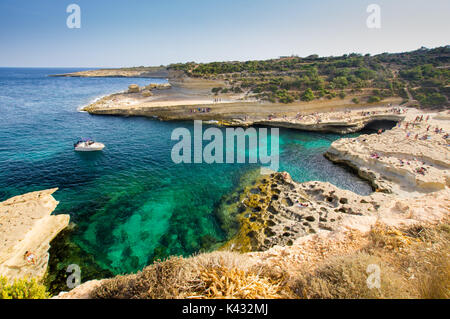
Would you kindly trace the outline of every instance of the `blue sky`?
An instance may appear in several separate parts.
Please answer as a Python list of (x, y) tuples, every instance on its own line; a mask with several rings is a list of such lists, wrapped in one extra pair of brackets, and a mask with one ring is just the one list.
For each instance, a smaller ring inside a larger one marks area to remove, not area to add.
[[(0, 66), (45, 67), (107, 67), (155, 65), (192, 61), (203, 62), (237, 60), (262, 59), (294, 54), (302, 56), (317, 54), (324, 56), (355, 52), (366, 53), (399, 52), (413, 50), (422, 46), (433, 47), (450, 44), (450, 0), (385, 0), (323, 0), (319, 1), (287, 0), (71, 0), (0, 0)], [(66, 25), (66, 7), (73, 2), (81, 7), (81, 29), (69, 29)], [(381, 6), (381, 29), (369, 29), (366, 25), (367, 14), (366, 9), (371, 2)]]

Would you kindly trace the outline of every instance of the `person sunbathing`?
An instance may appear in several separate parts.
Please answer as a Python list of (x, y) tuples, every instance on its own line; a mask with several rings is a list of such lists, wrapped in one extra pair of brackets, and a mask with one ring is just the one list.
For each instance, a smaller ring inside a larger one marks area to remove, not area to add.
[(376, 159), (380, 159), (380, 158), (379, 154), (375, 153), (374, 152), (371, 156), (371, 157)]
[(302, 208), (305, 208), (309, 206), (307, 203), (298, 203), (297, 205)]
[(27, 251), (26, 251), (24, 255), (25, 260), (29, 263), (35, 265), (36, 263), (36, 255), (34, 253)]
[(421, 168), (417, 168), (416, 171), (418, 173), (422, 175), (425, 175), (426, 169), (423, 167), (419, 167)]

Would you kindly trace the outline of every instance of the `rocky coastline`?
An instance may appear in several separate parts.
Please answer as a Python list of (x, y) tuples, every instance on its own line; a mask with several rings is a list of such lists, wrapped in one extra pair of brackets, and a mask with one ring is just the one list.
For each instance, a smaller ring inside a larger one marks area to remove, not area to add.
[(107, 96), (81, 109), (93, 115), (138, 116), (155, 118), (165, 121), (203, 120), (222, 126), (246, 127), (256, 125), (261, 125), (311, 131), (345, 134), (357, 132), (374, 122), (381, 121), (398, 122), (404, 119), (405, 115), (392, 111), (392, 103), (399, 102), (395, 99), (386, 100), (384, 105), (355, 105), (347, 104), (343, 101), (331, 100), (311, 103), (299, 102), (288, 104), (269, 103), (253, 99), (243, 93), (237, 94), (228, 94), (217, 97), (211, 94), (211, 89), (222, 84), (221, 81), (185, 78), (180, 81), (171, 81), (167, 84), (153, 84), (140, 88), (136, 85), (130, 85), (128, 91)]
[(54, 74), (49, 76), (54, 77), (80, 77), (84, 78), (93, 77), (112, 77), (131, 78), (129, 77), (138, 78), (166, 78), (175, 73), (171, 72), (164, 67), (145, 67), (139, 68), (129, 68), (109, 69), (105, 69), (89, 70), (77, 72), (61, 74)]
[[(234, 223), (229, 241), (218, 250), (243, 253), (258, 263), (292, 262), (285, 259), (287, 255), (294, 261), (318, 254), (316, 244), (311, 244), (318, 241), (350, 252), (360, 246), (350, 240), (356, 232), (363, 237), (380, 223), (395, 228), (424, 224), (435, 224), (448, 219), (450, 210), (450, 159), (448, 137), (450, 126), (448, 111), (438, 112), (425, 112), (410, 108), (401, 110), (397, 107), (374, 107), (364, 111), (358, 110), (348, 110), (296, 115), (292, 117), (284, 116), (258, 121), (251, 119), (228, 121), (218, 120), (216, 125), (247, 126), (260, 124), (316, 131), (332, 131), (344, 133), (358, 131), (375, 121), (391, 121), (398, 122), (394, 128), (374, 134), (366, 134), (353, 138), (345, 138), (335, 141), (324, 155), (333, 162), (348, 166), (372, 185), (374, 192), (366, 197), (327, 183), (315, 181), (300, 183), (294, 182), (288, 173), (275, 173), (257, 178), (253, 183), (245, 185), (230, 197), (220, 213), (223, 223)], [(55, 190), (27, 194), (1, 203), (2, 208), (24, 205), (34, 211), (45, 212), (47, 218), (41, 217), (39, 232), (46, 231), (43, 241), (25, 247), (23, 239), (15, 239), (23, 244), (14, 244), (4, 259), (0, 273), (10, 277), (31, 276), (42, 277), (46, 270), (48, 244), (68, 223), (68, 216), (48, 216), (58, 203), (50, 196)], [(90, 298), (93, 291), (101, 287), (108, 280), (88, 282), (68, 293), (62, 293), (59, 298)], [(38, 266), (26, 264), (23, 254), (29, 250), (36, 252), (41, 261)], [(28, 238), (38, 238), (35, 227), (31, 227)], [(43, 229), (44, 219), (48, 225)], [(3, 223), (3, 227), (12, 225)]]
[[(435, 113), (423, 113), (415, 109), (409, 109), (403, 122), (392, 129), (382, 134), (364, 135), (354, 138), (335, 141), (327, 152), (326, 157), (334, 162), (348, 165), (357, 171), (360, 176), (371, 181), (374, 187), (380, 191), (406, 195), (421, 192), (430, 192), (442, 190), (450, 186), (450, 165), (448, 137), (444, 138), (450, 129), (448, 120), (439, 119), (447, 112)], [(415, 121), (416, 118), (422, 118), (422, 121)]]
[[(416, 239), (403, 236), (397, 229), (442, 223), (448, 219), (450, 211), (450, 153), (447, 133), (450, 129), (448, 112), (426, 113), (410, 108), (403, 116), (403, 120), (394, 128), (378, 134), (362, 135), (357, 138), (342, 139), (333, 143), (326, 155), (332, 161), (349, 166), (372, 184), (375, 192), (365, 197), (329, 184), (316, 181), (301, 183), (294, 182), (288, 173), (275, 173), (257, 178), (254, 183), (244, 185), (228, 198), (229, 206), (222, 207), (221, 218), (234, 232), (232, 238), (219, 250), (241, 252), (256, 264), (295, 269), (299, 264), (309, 265), (313, 262), (322, 260), (327, 256), (354, 252), (367, 244), (367, 235), (381, 225), (390, 229), (390, 234), (403, 245), (407, 245)], [(61, 294), (60, 298), (89, 298), (110, 281), (88, 282), (67, 294)], [(233, 219), (237, 225), (231, 225)]]
[(234, 210), (240, 222), (239, 231), (224, 248), (242, 252), (257, 251), (265, 251), (277, 246), (293, 246), (299, 238), (322, 232), (339, 232), (346, 228), (352, 228), (366, 232), (377, 222), (395, 225), (425, 222), (435, 222), (449, 216), (450, 208), (450, 163), (448, 137), (450, 122), (445, 117), (446, 112), (436, 113), (425, 113), (411, 108), (406, 114), (403, 121), (392, 129), (378, 134), (361, 135), (356, 138), (346, 138), (335, 141), (325, 155), (331, 161), (348, 166), (372, 185), (374, 192), (368, 196), (362, 196), (349, 191), (340, 189), (328, 183), (318, 182), (295, 183), (287, 173), (276, 173), (261, 179), (255, 185), (246, 188)]

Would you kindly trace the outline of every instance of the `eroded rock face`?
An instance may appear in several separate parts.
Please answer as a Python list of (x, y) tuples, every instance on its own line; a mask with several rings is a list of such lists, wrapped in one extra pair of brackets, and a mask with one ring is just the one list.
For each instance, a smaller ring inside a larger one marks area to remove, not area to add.
[(298, 238), (325, 231), (340, 231), (345, 228), (366, 232), (378, 221), (391, 225), (406, 225), (418, 222), (433, 222), (446, 217), (450, 211), (449, 197), (450, 165), (450, 153), (448, 147), (448, 133), (450, 129), (450, 121), (440, 114), (426, 113), (416, 110), (409, 110), (403, 123), (392, 129), (381, 134), (363, 135), (356, 138), (342, 139), (334, 142), (327, 153), (327, 157), (332, 161), (350, 166), (363, 178), (370, 181), (376, 192), (368, 196), (361, 196), (326, 183), (314, 182), (299, 184), (292, 181), (288, 174), (273, 174), (245, 193), (241, 201), (239, 222), (242, 229), (230, 242), (226, 247), (244, 252), (251, 251), (264, 251), (276, 246), (292, 246)]
[(153, 93), (152, 92), (148, 90), (144, 90), (142, 93), (143, 98), (144, 97), (148, 97), (153, 96)]
[(317, 182), (295, 183), (287, 173), (275, 173), (264, 178), (255, 185), (247, 189), (242, 195), (238, 209), (239, 232), (227, 243), (226, 248), (243, 252), (254, 251), (264, 251), (277, 245), (282, 246), (292, 246), (298, 238), (324, 231), (334, 231), (342, 222), (345, 216), (371, 216), (375, 214), (380, 206), (378, 202), (384, 194), (376, 193), (372, 196), (361, 196), (349, 191), (340, 189), (328, 183)]
[(139, 93), (140, 91), (140, 87), (136, 84), (133, 84), (129, 85), (128, 89), (128, 93)]
[(75, 288), (68, 292), (62, 292), (57, 296), (56, 296), (51, 299), (91, 299), (91, 293), (105, 281), (103, 280), (93, 280), (85, 283)]
[[(0, 275), (5, 276), (10, 279), (27, 277), (42, 278), (46, 272), (48, 261), (48, 251), (52, 239), (69, 224), (70, 215), (50, 215), (59, 203), (51, 196), (57, 189), (50, 190), (40, 191), (17, 196), (0, 203)], [(26, 258), (26, 252), (32, 254), (28, 261)]]
[(326, 117), (322, 114), (324, 119), (319, 122), (311, 115), (300, 120), (289, 120), (281, 119), (257, 121), (251, 124), (265, 125), (310, 131), (327, 132), (331, 132), (341, 134), (347, 134), (360, 131), (373, 121), (388, 121), (397, 122), (404, 119), (404, 115), (394, 114), (390, 114), (386, 109), (382, 109), (377, 112), (385, 112), (388, 114), (369, 114), (362, 116), (358, 116), (355, 114), (337, 119)]
[(170, 89), (172, 87), (170, 83), (161, 83), (163, 84), (157, 83), (152, 83), (145, 87), (149, 90), (158, 89), (156, 90), (161, 89), (159, 90), (166, 89)]
[(449, 216), (450, 210), (450, 189), (446, 189), (409, 198), (402, 197), (396, 194), (388, 194), (381, 192), (375, 192), (367, 196), (358, 195), (350, 191), (341, 189), (329, 183), (317, 182), (297, 183), (286, 173), (275, 173), (264, 178), (254, 185), (246, 188), (239, 200), (240, 204), (237, 208), (237, 219), (239, 223), (239, 231), (223, 248), (243, 252), (250, 252), (267, 251), (276, 246), (287, 247), (297, 245), (301, 239), (315, 234), (332, 233), (340, 233), (352, 230), (366, 233), (378, 222), (393, 226), (410, 225), (423, 222), (430, 223), (437, 222)]

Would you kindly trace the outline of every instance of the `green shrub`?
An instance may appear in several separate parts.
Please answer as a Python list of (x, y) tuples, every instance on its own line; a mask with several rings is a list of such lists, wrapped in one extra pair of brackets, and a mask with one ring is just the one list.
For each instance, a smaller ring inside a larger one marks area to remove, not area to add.
[(268, 101), (272, 103), (276, 103), (276, 101), (275, 97), (274, 97), (271, 95), (269, 95), (267, 99)]
[(303, 101), (307, 101), (307, 102), (311, 101), (315, 99), (315, 96), (313, 92), (309, 87), (303, 94), (301, 97), (301, 98)]
[[(408, 99), (408, 95), (404, 88), (410, 87), (415, 100), (420, 101), (421, 106), (440, 109), (448, 107), (449, 91), (448, 84), (450, 77), (450, 72), (446, 66), (450, 49), (446, 46), (439, 48), (392, 54), (385, 53), (373, 56), (364, 56), (356, 54), (348, 54), (338, 57), (331, 57), (312, 59), (294, 56), (262, 61), (195, 63), (191, 62), (184, 64), (172, 64), (167, 68), (182, 71), (190, 77), (220, 79), (230, 82), (228, 92), (241, 93), (237, 87), (251, 91), (256, 94), (265, 93), (273, 93), (275, 101), (280, 101), (280, 97), (275, 97), (279, 90), (286, 90), (296, 100), (309, 87), (314, 93), (316, 98), (326, 97), (331, 100), (336, 96), (325, 90), (337, 90), (337, 94), (343, 90), (361, 93), (363, 88), (376, 89), (370, 95), (380, 97), (380, 100), (392, 96)], [(431, 89), (431, 92), (413, 92), (418, 89)], [(213, 94), (220, 94), (223, 88), (215, 88)], [(292, 100), (287, 96), (281, 96), (281, 100), (286, 101)], [(312, 96), (304, 96), (305, 101), (312, 100)], [(420, 100), (416, 95), (423, 94)], [(148, 68), (131, 68), (144, 70)], [(371, 102), (377, 102), (374, 98)]]
[(381, 101), (381, 98), (378, 96), (371, 96), (368, 98), (368, 102), (371, 103), (376, 103)]
[(4, 277), (0, 276), (0, 299), (46, 299), (50, 297), (44, 285), (40, 284), (37, 280), (33, 279), (29, 280), (25, 279), (17, 279), (12, 283), (8, 282), (8, 280)]
[(359, 104), (360, 102), (360, 100), (359, 99), (355, 97), (355, 98), (352, 99), (352, 102), (356, 104)]
[(367, 80), (372, 79), (374, 78), (376, 73), (374, 71), (363, 67), (364, 68), (360, 68), (355, 72), (356, 76), (362, 80)]
[(288, 104), (294, 102), (295, 100), (296, 99), (292, 96), (288, 94), (286, 95), (285, 95), (279, 98), (279, 101), (282, 103)]
[(343, 89), (343, 88), (347, 87), (349, 83), (348, 82), (347, 78), (344, 76), (340, 76), (333, 79), (333, 84), (334, 82), (335, 87)]
[(442, 94), (435, 92), (433, 93), (423, 94), (419, 94), (418, 93), (417, 98), (422, 105), (425, 106), (432, 107), (441, 106), (445, 105), (447, 100), (446, 99)]
[(286, 104), (294, 102), (295, 98), (286, 90), (282, 89), (284, 90), (278, 90), (275, 95), (281, 103), (285, 103)]

